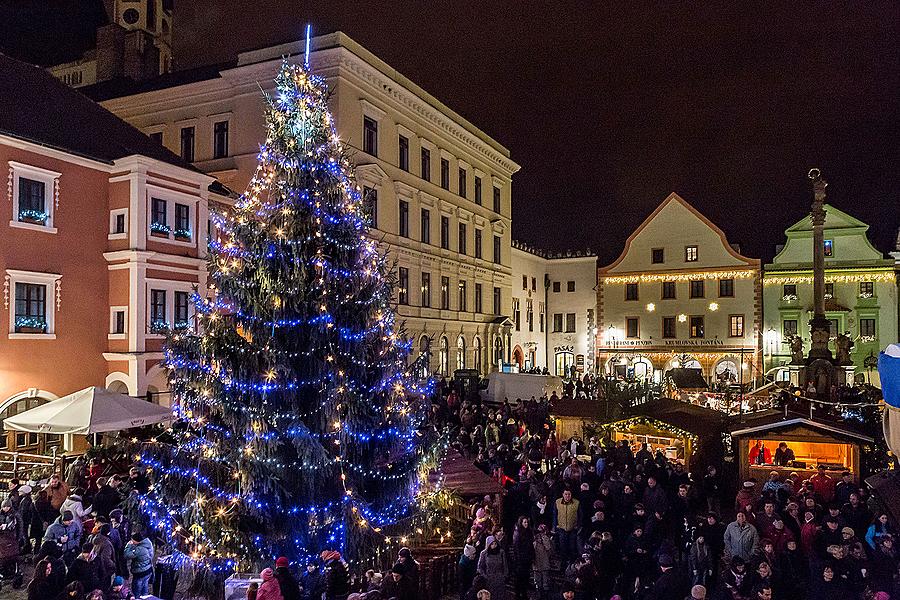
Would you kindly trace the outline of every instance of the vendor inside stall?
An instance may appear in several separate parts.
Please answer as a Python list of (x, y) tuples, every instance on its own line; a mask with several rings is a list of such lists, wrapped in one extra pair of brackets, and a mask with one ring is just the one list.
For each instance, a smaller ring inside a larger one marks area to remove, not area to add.
[(855, 444), (812, 441), (760, 439), (749, 439), (747, 457), (752, 472), (759, 468), (767, 472), (774, 470), (796, 471), (800, 472), (807, 471), (811, 473), (821, 465), (828, 471), (839, 473), (845, 470), (855, 471), (855, 466), (858, 462), (858, 448)]

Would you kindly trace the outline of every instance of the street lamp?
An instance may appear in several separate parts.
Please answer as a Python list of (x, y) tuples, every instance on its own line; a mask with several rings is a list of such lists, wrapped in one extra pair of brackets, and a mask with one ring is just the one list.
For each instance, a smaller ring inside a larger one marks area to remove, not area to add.
[(773, 328), (769, 328), (764, 335), (764, 339), (769, 357), (769, 367), (772, 367), (775, 346), (777, 345), (779, 336), (778, 332)]

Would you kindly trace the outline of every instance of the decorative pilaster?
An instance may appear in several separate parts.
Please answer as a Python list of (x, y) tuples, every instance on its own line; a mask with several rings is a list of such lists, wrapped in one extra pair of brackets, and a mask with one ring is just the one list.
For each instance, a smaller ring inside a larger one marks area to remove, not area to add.
[(4, 298), (4, 309), (9, 309), (10, 297), (9, 298), (10, 291), (10, 275), (6, 274), (4, 277), (4, 290), (3, 294)]

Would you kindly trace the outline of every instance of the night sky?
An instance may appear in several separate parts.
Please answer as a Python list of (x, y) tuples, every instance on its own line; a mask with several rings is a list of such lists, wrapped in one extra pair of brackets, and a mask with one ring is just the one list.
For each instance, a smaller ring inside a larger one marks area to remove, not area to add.
[[(320, 34), (340, 29), (509, 148), (522, 169), (513, 179), (513, 237), (552, 250), (590, 246), (605, 264), (617, 257), (628, 234), (673, 190), (717, 223), (747, 256), (771, 259), (786, 227), (804, 216), (812, 198), (807, 169), (820, 166), (829, 184), (829, 202), (872, 225), (869, 236), (881, 251), (892, 251), (900, 224), (900, 195), (896, 181), (900, 159), (900, 3), (734, 3), (716, 8), (700, 2), (693, 8), (674, 3), (540, 3), (464, 1), (426, 3), (175, 0), (176, 61), (181, 69), (226, 60), (239, 51), (300, 38), (308, 20)], [(51, 52), (22, 42), (23, 36), (7, 25), (0, 34), (0, 46), (17, 55)], [(55, 27), (67, 27), (64, 21), (50, 27), (36, 27), (38, 35), (60, 40)]]

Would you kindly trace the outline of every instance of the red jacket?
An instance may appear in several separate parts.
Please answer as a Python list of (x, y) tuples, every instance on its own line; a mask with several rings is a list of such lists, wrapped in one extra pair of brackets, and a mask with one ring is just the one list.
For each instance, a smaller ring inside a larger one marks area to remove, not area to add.
[(815, 539), (818, 531), (818, 527), (813, 520), (803, 525), (801, 529), (801, 547), (806, 555), (810, 556), (813, 549)]
[[(757, 461), (760, 451), (758, 447), (754, 446), (750, 451), (749, 456), (749, 460), (750, 464), (757, 464)], [(763, 459), (763, 463), (768, 464), (772, 464), (771, 451), (766, 447), (762, 447)]]
[(813, 488), (820, 501), (824, 504), (830, 503), (834, 497), (835, 483), (831, 477), (825, 474), (818, 473), (810, 478), (810, 482), (813, 484)]

